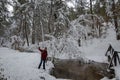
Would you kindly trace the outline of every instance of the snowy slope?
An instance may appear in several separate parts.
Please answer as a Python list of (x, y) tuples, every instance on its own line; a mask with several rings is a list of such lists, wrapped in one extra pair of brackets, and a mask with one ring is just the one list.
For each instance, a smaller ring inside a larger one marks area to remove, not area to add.
[(42, 68), (41, 66), (41, 69), (37, 69), (37, 68), (39, 64), (40, 59), (40, 55), (37, 53), (23, 53), (16, 51), (6, 48), (0, 48), (0, 69), (2, 68), (5, 70), (2, 70), (2, 75), (6, 75), (4, 77), (8, 79), (6, 80), (44, 80), (45, 77), (45, 80), (59, 80), (48, 74), (49, 73), (49, 69), (54, 66), (53, 65), (51, 62), (47, 62), (46, 67), (47, 68), (45, 72)]
[(80, 47), (80, 51), (85, 55), (85, 57), (91, 60), (93, 60), (99, 62), (107, 62), (107, 57), (106, 59), (105, 54), (110, 44), (111, 44), (113, 48), (117, 51), (120, 51), (120, 41), (117, 41), (115, 37), (116, 33), (115, 34), (114, 28), (109, 28), (111, 29), (108, 29), (107, 33), (107, 37), (104, 39), (94, 39), (87, 41), (86, 42), (87, 45), (82, 45), (84, 46)]

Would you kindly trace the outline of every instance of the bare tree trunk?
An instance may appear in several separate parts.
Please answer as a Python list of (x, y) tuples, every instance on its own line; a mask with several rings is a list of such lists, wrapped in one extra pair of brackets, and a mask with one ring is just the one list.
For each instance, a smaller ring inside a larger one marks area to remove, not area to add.
[(81, 13), (84, 14), (84, 9), (83, 11), (84, 7), (83, 8), (84, 4), (83, 6), (83, 0), (81, 0), (81, 7), (82, 5), (81, 9)]
[(97, 35), (96, 33), (98, 39), (100, 36), (100, 28), (99, 21), (96, 17), (95, 21), (96, 19), (96, 31)]
[(92, 27), (93, 33), (92, 31), (93, 34), (92, 34), (94, 38), (94, 23), (93, 12), (92, 4), (92, 0), (90, 0), (90, 9), (91, 17), (93, 24), (92, 22)]
[(44, 41), (44, 31), (43, 26), (41, 21), (41, 25), (42, 35), (42, 41)]
[[(97, 21), (96, 22), (97, 34), (98, 39), (100, 36), (101, 38), (101, 27), (100, 23), (101, 23), (97, 17), (96, 19)], [(102, 12), (102, 10), (100, 10), (100, 0), (97, 0), (97, 7), (95, 7), (99, 10), (97, 10), (98, 14), (99, 17)]]
[(120, 40), (120, 35), (118, 31), (119, 31), (117, 19), (117, 16), (115, 10), (116, 9), (115, 5), (115, 1), (113, 0), (112, 8), (114, 21), (116, 32), (116, 36), (117, 40)]
[(52, 21), (53, 9), (52, 10), (53, 4), (53, 0), (51, 0), (50, 12), (49, 16), (48, 25), (49, 33), (51, 33), (51, 29), (52, 25), (51, 27)]
[(25, 25), (24, 23), (25, 31), (25, 35), (27, 42), (27, 46), (29, 46), (29, 43), (27, 31), (27, 26), (26, 17), (26, 13), (25, 16)]
[[(93, 15), (93, 11), (92, 4), (92, 0), (90, 0), (90, 9), (91, 15)], [(92, 19), (93, 21), (93, 16), (91, 17)]]
[(33, 20), (32, 33), (32, 44), (35, 44), (35, 10), (33, 10)]

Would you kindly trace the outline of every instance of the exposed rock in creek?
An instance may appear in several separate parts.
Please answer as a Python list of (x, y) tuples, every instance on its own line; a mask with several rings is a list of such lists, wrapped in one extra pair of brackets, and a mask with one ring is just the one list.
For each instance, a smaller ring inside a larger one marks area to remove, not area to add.
[(86, 64), (85, 63), (80, 61), (81, 60), (57, 60), (54, 64), (55, 68), (52, 69), (51, 74), (52, 75), (56, 77), (57, 78), (62, 78), (76, 80), (99, 80), (105, 76), (110, 77), (108, 78), (112, 78), (115, 76), (111, 74), (112, 73), (107, 72), (107, 68), (108, 64), (104, 63), (92, 62), (90, 62)]

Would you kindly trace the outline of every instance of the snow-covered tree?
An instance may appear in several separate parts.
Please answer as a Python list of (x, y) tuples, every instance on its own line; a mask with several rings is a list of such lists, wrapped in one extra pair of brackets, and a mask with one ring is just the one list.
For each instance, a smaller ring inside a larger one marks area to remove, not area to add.
[(10, 19), (10, 14), (9, 16), (10, 13), (8, 9), (8, 5), (10, 5), (10, 2), (7, 0), (0, 0), (0, 36), (5, 36), (5, 30), (10, 27), (8, 26), (11, 24)]
[(119, 11), (120, 13), (119, 8), (120, 1), (118, 0), (107, 0), (106, 3), (106, 7), (107, 5), (106, 10), (106, 11), (108, 15), (111, 19), (111, 20), (115, 27), (116, 35), (116, 39), (119, 40), (120, 38), (120, 26), (118, 18), (119, 20)]

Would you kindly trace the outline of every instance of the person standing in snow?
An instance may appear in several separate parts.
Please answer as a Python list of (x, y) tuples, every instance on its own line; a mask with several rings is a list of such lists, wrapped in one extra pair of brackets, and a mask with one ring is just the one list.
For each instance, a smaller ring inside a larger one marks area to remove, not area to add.
[(38, 48), (41, 53), (41, 59), (40, 63), (38, 67), (39, 70), (43, 62), (43, 69), (45, 69), (45, 64), (47, 57), (47, 48), (46, 46), (44, 50), (40, 49), (40, 47)]

